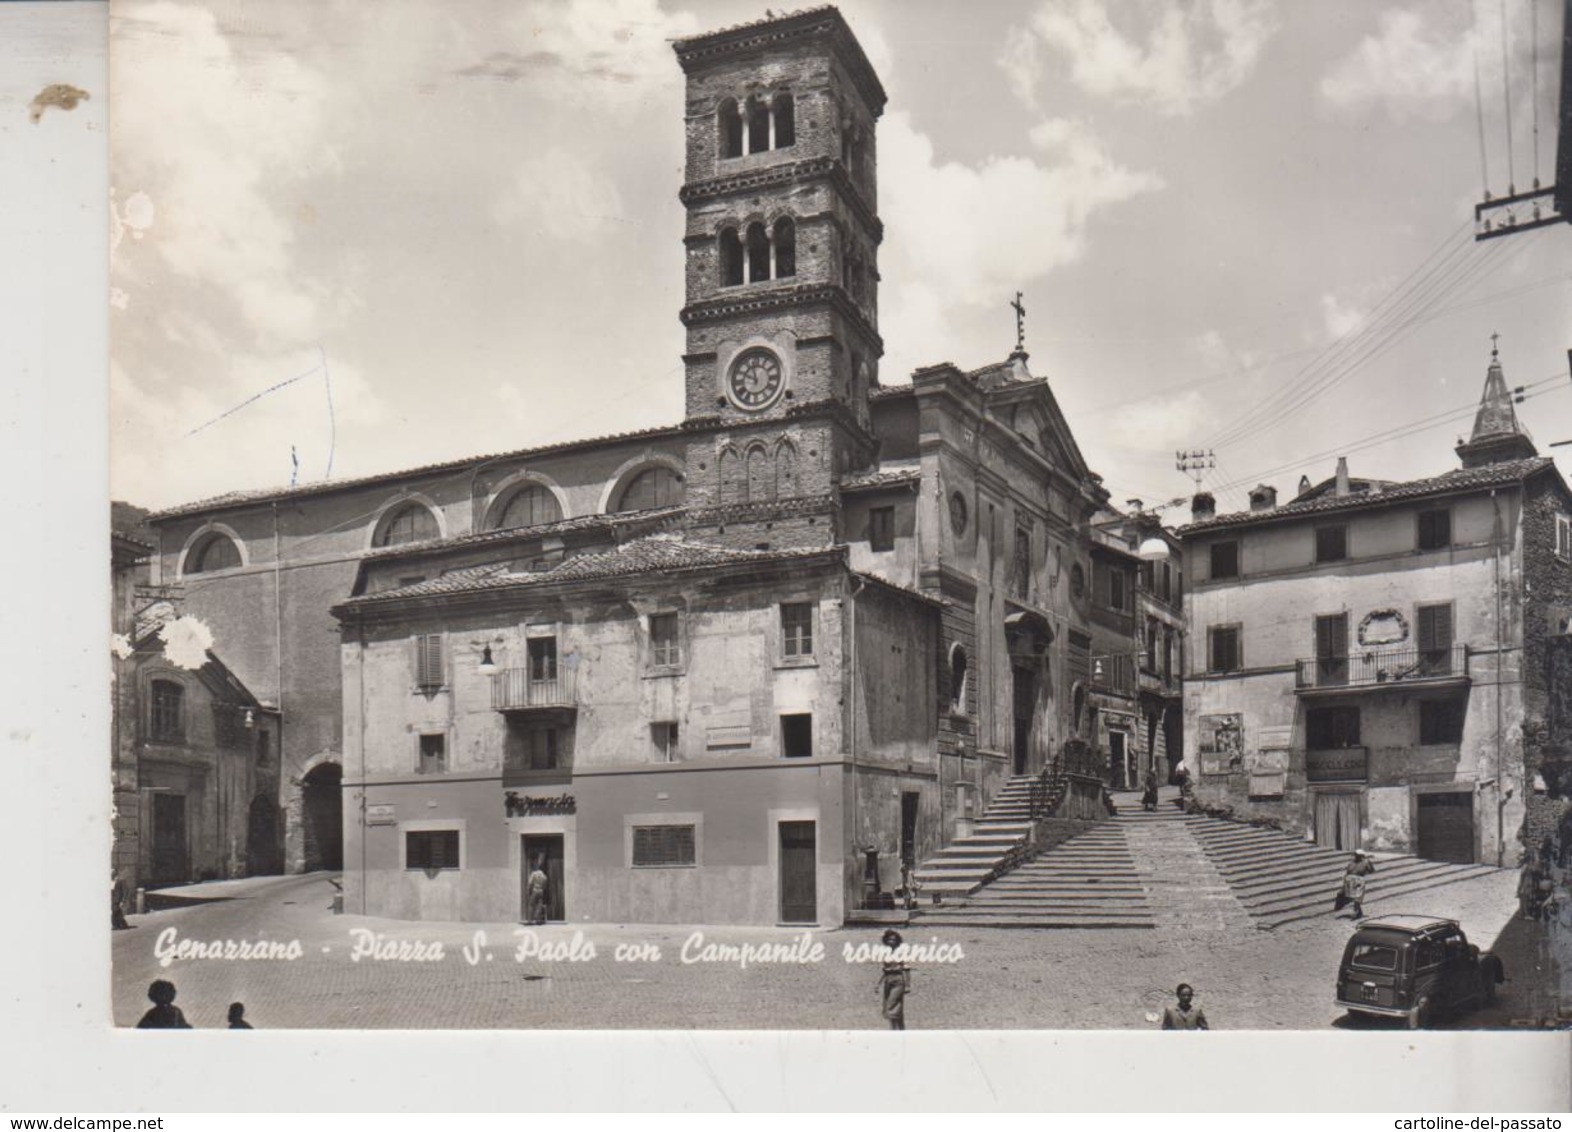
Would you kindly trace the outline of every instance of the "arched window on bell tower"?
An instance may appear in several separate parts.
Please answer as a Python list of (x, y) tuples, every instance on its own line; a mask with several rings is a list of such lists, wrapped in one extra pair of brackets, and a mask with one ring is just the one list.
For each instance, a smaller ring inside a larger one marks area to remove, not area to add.
[(775, 96), (772, 106), (775, 124), (775, 134), (774, 139), (775, 149), (795, 145), (794, 99), (790, 93), (782, 93)]
[(743, 156), (744, 126), (741, 112), (735, 99), (728, 98), (722, 100), (717, 110), (717, 132), (719, 140), (719, 154), (723, 159)]
[(756, 222), (748, 226), (746, 243), (747, 273), (747, 281), (751, 283), (770, 280), (770, 241), (763, 224)]
[(775, 488), (775, 498), (786, 499), (798, 495), (796, 449), (789, 440), (782, 440), (776, 449)]
[(796, 273), (795, 262), (795, 228), (793, 220), (787, 216), (776, 221), (773, 231), (775, 278), (793, 277)]
[(744, 253), (742, 241), (734, 227), (727, 227), (720, 232), (719, 240), (720, 284), (724, 286), (737, 286), (745, 282), (744, 267)]
[(755, 445), (747, 452), (745, 465), (746, 471), (746, 497), (748, 502), (759, 502), (773, 497), (773, 478), (770, 473), (768, 457), (763, 445)]
[(759, 153), (770, 149), (771, 119), (771, 111), (768, 103), (757, 97), (750, 97), (747, 101), (747, 153)]

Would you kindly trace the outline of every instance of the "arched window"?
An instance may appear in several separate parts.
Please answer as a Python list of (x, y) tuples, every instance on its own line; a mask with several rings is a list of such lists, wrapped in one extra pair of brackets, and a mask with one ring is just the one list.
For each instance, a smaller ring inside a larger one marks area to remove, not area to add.
[(795, 224), (790, 218), (784, 217), (776, 221), (774, 228), (774, 251), (775, 267), (774, 276), (778, 278), (795, 277)]
[(797, 465), (796, 451), (793, 445), (787, 442), (780, 445), (776, 453), (775, 494), (777, 498), (791, 498), (798, 494), (796, 465)]
[(770, 149), (770, 107), (759, 99), (750, 97), (747, 102), (747, 140), (749, 153), (759, 153)]
[(747, 454), (746, 460), (747, 482), (747, 498), (751, 503), (771, 498), (772, 478), (769, 473), (768, 459), (763, 447), (753, 447)]
[(213, 532), (205, 537), (194, 546), (188, 556), (184, 570), (185, 574), (196, 574), (242, 566), (242, 559), (238, 545), (228, 535), (218, 532)]
[(560, 505), (552, 491), (536, 483), (514, 493), (508, 501), (495, 528), (501, 530), (536, 526), (559, 521), (562, 517)]
[(619, 513), (678, 505), (683, 502), (683, 487), (676, 473), (667, 467), (658, 466), (643, 470), (631, 480), (623, 491), (617, 505), (614, 510)]
[(952, 645), (950, 656), (950, 680), (951, 712), (957, 714), (965, 714), (967, 701), (968, 656), (963, 646), (958, 642)]
[(175, 682), (162, 680), (153, 680), (150, 687), (150, 705), (149, 730), (151, 739), (167, 741), (184, 741), (183, 685)]
[(770, 252), (769, 239), (763, 224), (755, 222), (748, 227), (746, 249), (747, 253), (748, 281), (753, 283), (770, 279)]
[(775, 147), (780, 148), (795, 145), (794, 101), (792, 95), (785, 93), (775, 95), (772, 108), (775, 120)]
[(413, 502), (397, 508), (385, 521), (375, 541), (378, 548), (431, 540), (440, 537), (440, 531), (434, 514), (422, 504)]
[(743, 121), (735, 99), (727, 98), (720, 103), (717, 112), (717, 126), (721, 158), (728, 158), (741, 156), (743, 152)]
[(734, 286), (744, 284), (744, 258), (742, 241), (735, 228), (728, 227), (720, 232), (719, 243), (720, 281), (722, 286)]

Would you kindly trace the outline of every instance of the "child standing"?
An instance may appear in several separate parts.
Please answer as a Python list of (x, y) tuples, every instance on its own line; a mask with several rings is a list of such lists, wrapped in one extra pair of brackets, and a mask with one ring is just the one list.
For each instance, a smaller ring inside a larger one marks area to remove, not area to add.
[(901, 935), (893, 929), (889, 929), (882, 935), (882, 942), (888, 953), (883, 963), (879, 984), (881, 994), (882, 1012), (892, 1030), (904, 1030), (904, 1001), (911, 988), (910, 968), (899, 958), (897, 953), (903, 942)]

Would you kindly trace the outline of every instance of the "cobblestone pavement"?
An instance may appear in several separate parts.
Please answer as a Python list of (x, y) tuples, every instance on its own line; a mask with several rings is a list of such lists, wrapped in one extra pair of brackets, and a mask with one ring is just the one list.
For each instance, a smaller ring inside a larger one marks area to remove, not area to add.
[[(131, 917), (135, 929), (113, 935), (115, 1022), (132, 1026), (148, 1006), (144, 992), (152, 978), (169, 977), (179, 989), (177, 1004), (196, 1028), (222, 1028), (228, 1003), (241, 1000), (257, 1028), (880, 1028), (877, 964), (845, 962), (843, 946), (877, 942), (878, 929), (814, 931), (825, 955), (818, 963), (682, 963), (681, 950), (695, 931), (709, 944), (790, 944), (803, 933), (773, 928), (586, 925), (536, 928), (536, 940), (566, 947), (577, 937), (597, 952), (591, 962), (514, 960), (516, 925), (414, 923), (331, 913), (332, 886), (324, 873), (251, 882), (224, 900)], [(1150, 1028), (1177, 981), (1193, 982), (1214, 1029), (1321, 1029), (1342, 1021), (1332, 1003), (1334, 978), (1350, 923), (1329, 917), (1268, 933), (1226, 920), (1199, 931), (1179, 917), (1155, 930), (908, 929), (907, 943), (959, 944), (959, 963), (917, 963), (906, 1015), (908, 1028)], [(1516, 954), (1540, 957), (1538, 971), (1508, 965), (1509, 983), (1497, 1009), (1463, 1019), (1457, 1026), (1505, 1025), (1540, 1002), (1557, 975), (1544, 968), (1543, 928), (1513, 920), (1515, 875), (1505, 872), (1451, 886), (1443, 906), (1406, 909), (1458, 917), (1483, 946), (1508, 925)], [(300, 941), (300, 959), (184, 959), (160, 966), (154, 945), (172, 929), (181, 940)], [(351, 959), (355, 929), (379, 935), (385, 943), (441, 943), (445, 957), (436, 961)], [(616, 961), (617, 946), (658, 946), (660, 961)], [(489, 940), (472, 965), (462, 952), (479, 928)]]

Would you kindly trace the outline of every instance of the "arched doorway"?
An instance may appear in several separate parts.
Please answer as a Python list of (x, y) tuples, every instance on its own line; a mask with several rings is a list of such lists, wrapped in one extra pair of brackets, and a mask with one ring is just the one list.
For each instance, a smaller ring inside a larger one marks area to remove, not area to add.
[(304, 870), (340, 870), (343, 866), (343, 817), (341, 795), (342, 768), (338, 763), (326, 762), (314, 767), (303, 781), (302, 799)]
[(247, 874), (252, 876), (277, 874), (282, 872), (282, 858), (279, 840), (278, 808), (268, 796), (259, 794), (251, 802), (248, 817), (247, 855)]

